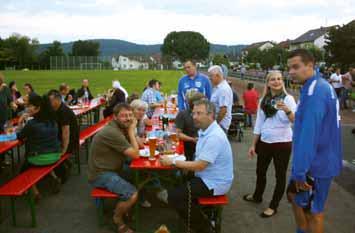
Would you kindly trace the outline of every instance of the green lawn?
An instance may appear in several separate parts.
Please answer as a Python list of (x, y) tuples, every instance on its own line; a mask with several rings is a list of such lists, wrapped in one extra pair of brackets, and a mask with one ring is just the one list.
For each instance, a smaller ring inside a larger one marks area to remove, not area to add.
[(85, 78), (89, 79), (91, 90), (95, 96), (100, 93), (102, 93), (112, 86), (112, 80), (119, 80), (121, 84), (129, 93), (136, 92), (141, 93), (143, 88), (150, 79), (156, 79), (163, 82), (162, 91), (170, 93), (171, 90), (177, 90), (178, 79), (184, 74), (180, 71), (110, 71), (104, 70), (106, 71), (2, 71), (4, 72), (6, 84), (15, 79), (18, 89), (23, 93), (23, 84), (27, 82), (31, 83), (37, 93), (42, 94), (46, 93), (49, 89), (58, 89), (59, 85), (64, 82), (69, 84), (71, 89), (72, 88), (78, 89), (81, 85), (81, 80)]

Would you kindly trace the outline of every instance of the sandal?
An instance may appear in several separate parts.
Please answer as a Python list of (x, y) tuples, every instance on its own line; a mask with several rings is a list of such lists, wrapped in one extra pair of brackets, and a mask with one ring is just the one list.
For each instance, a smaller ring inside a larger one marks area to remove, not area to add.
[(269, 209), (273, 210), (273, 213), (271, 214), (266, 214), (265, 212), (266, 210), (260, 214), (260, 217), (265, 218), (269, 218), (273, 216), (277, 213), (277, 212), (276, 208), (275, 210), (270, 208)]
[(247, 194), (243, 196), (243, 200), (248, 202), (252, 202), (258, 204), (262, 202), (262, 200), (255, 200), (252, 194)]
[(118, 229), (118, 233), (134, 233), (134, 231), (127, 226), (128, 225), (123, 224), (119, 226)]

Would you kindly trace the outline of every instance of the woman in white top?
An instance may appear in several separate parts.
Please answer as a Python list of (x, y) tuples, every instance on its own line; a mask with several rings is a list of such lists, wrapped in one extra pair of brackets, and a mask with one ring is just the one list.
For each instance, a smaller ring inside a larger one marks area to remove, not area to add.
[(248, 154), (249, 158), (253, 158), (257, 153), (257, 180), (254, 194), (247, 194), (242, 198), (246, 201), (257, 203), (261, 203), (263, 194), (266, 186), (266, 176), (267, 170), (272, 160), (275, 168), (276, 182), (272, 200), (269, 206), (260, 216), (265, 218), (270, 217), (276, 214), (279, 203), (285, 191), (286, 183), (286, 175), (292, 148), (292, 123), (294, 120), (294, 115), (296, 108), (296, 104), (294, 98), (288, 94), (285, 88), (281, 72), (275, 71), (270, 71), (266, 78), (266, 84), (264, 89), (264, 93), (259, 106), (254, 131), (254, 137), (252, 145), (249, 150)]

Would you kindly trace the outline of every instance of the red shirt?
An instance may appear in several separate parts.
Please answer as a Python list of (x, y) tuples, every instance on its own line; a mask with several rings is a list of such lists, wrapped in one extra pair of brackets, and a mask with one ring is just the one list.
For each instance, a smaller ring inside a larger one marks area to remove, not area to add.
[(258, 100), (259, 96), (258, 92), (254, 89), (250, 90), (248, 90), (244, 92), (243, 97), (245, 109), (246, 112), (250, 114), (254, 114), (257, 112), (258, 104)]

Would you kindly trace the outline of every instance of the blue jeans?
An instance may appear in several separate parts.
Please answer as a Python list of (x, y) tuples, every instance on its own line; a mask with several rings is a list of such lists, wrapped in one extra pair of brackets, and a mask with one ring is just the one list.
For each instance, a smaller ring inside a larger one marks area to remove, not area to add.
[(103, 172), (102, 174), (98, 175), (96, 179), (90, 183), (93, 187), (98, 188), (103, 188), (108, 190), (119, 195), (119, 199), (123, 201), (126, 201), (131, 198), (133, 194), (137, 192), (137, 189), (131, 184), (124, 179), (116, 173), (114, 172)]

